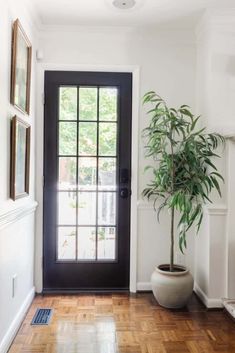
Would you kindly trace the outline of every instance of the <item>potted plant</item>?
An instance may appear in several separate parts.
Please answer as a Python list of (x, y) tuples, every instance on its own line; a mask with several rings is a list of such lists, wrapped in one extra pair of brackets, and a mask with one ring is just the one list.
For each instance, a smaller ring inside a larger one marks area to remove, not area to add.
[(218, 172), (216, 167), (211, 160), (219, 156), (215, 152), (219, 144), (224, 144), (224, 139), (221, 135), (214, 133), (206, 133), (204, 128), (197, 127), (200, 117), (195, 117), (188, 105), (183, 105), (177, 109), (168, 107), (165, 101), (154, 92), (150, 91), (143, 96), (143, 105), (150, 105), (151, 109), (147, 113), (151, 118), (149, 126), (142, 131), (145, 142), (146, 156), (154, 159), (154, 165), (148, 166), (144, 170), (152, 169), (153, 177), (150, 183), (143, 191), (143, 196), (153, 201), (154, 208), (157, 212), (158, 219), (161, 211), (165, 208), (170, 212), (170, 263), (158, 266), (153, 273), (151, 279), (153, 292), (160, 305), (170, 308), (184, 307), (193, 292), (193, 279), (187, 268), (175, 264), (174, 258), (175, 224), (177, 216), (179, 249), (183, 252), (187, 245), (186, 236), (189, 229), (195, 224), (198, 233), (203, 217), (203, 205), (207, 202), (211, 202), (209, 194), (215, 188), (221, 197), (219, 181), (224, 179)]

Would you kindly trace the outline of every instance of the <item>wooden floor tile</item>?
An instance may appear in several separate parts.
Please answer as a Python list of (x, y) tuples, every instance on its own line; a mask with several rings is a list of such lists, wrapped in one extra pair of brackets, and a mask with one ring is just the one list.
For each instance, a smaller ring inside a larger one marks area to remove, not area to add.
[[(8, 353), (217, 353), (235, 353), (235, 324), (222, 310), (216, 311), (207, 311), (194, 295), (188, 307), (181, 310), (168, 310), (160, 307), (150, 293), (131, 295), (126, 294), (88, 295), (58, 295), (36, 296), (34, 301)], [(31, 321), (38, 307), (51, 307), (53, 311), (53, 316), (49, 326), (30, 326)]]

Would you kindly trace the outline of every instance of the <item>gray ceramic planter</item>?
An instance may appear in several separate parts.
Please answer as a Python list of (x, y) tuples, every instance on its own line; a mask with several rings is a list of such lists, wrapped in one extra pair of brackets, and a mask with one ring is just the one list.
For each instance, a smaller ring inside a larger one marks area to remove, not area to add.
[(175, 270), (174, 272), (169, 272), (169, 265), (161, 265), (156, 268), (151, 277), (151, 281), (153, 293), (156, 299), (161, 306), (168, 308), (181, 308), (185, 306), (190, 298), (192, 294), (193, 290), (193, 278), (189, 271), (185, 267), (177, 265), (174, 266)]

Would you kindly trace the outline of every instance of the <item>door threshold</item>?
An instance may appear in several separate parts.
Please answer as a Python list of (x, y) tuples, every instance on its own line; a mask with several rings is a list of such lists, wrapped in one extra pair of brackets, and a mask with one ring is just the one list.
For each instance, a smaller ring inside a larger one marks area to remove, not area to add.
[(114, 294), (116, 293), (129, 294), (130, 292), (129, 288), (118, 289), (114, 288), (112, 289), (70, 289), (64, 290), (66, 289), (43, 289), (42, 293), (40, 293), (44, 295), (63, 294), (67, 295), (82, 294)]

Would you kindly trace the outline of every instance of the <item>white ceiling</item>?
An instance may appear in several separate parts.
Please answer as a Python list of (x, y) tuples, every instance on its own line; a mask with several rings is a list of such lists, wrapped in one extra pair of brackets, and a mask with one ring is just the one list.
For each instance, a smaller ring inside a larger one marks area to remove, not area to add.
[(207, 8), (235, 8), (235, 0), (136, 0), (137, 4), (135, 8), (128, 10), (121, 10), (115, 9), (112, 5), (112, 0), (25, 0), (31, 8), (41, 25), (51, 25), (94, 26), (136, 26), (141, 27), (176, 24), (184, 26), (188, 26), (193, 25), (202, 11)]

